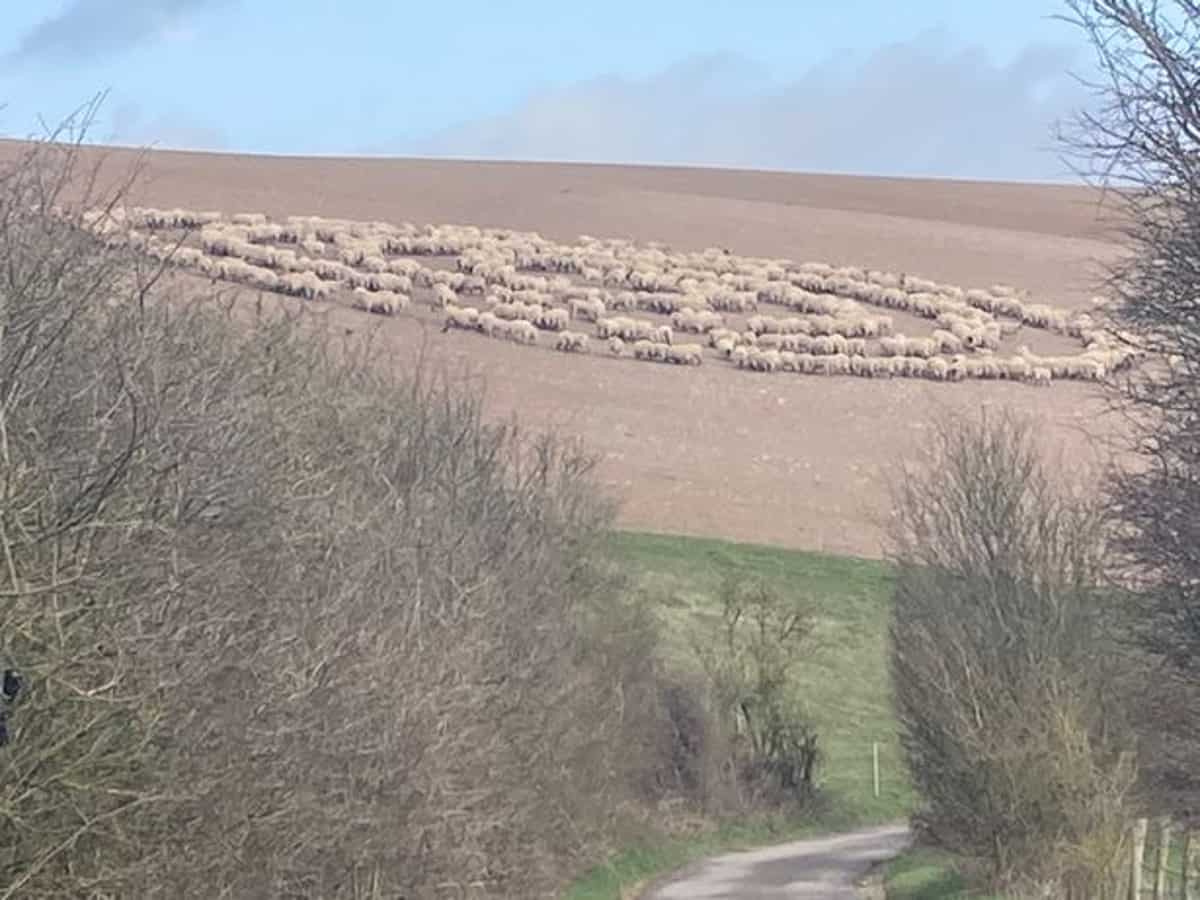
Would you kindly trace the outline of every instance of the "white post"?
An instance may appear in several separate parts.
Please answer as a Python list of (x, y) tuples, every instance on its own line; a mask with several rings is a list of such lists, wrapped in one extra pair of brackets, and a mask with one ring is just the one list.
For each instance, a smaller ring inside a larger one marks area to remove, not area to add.
[(878, 742), (873, 742), (873, 779), (874, 797), (879, 799), (880, 793), (880, 778), (879, 761)]

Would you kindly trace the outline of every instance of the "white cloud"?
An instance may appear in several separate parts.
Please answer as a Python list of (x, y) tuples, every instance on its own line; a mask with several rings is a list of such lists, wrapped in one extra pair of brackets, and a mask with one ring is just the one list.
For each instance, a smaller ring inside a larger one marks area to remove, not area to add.
[(979, 47), (954, 46), (943, 32), (931, 30), (908, 41), (882, 47), (862, 59), (835, 56), (814, 65), (790, 83), (776, 84), (753, 62), (727, 53), (692, 57), (640, 81), (607, 75), (532, 96), (507, 114), (457, 125), (392, 149), (418, 155), (573, 161), (654, 163), (904, 175), (1040, 180), (1070, 177), (1053, 151), (1051, 127), (1089, 99), (1066, 71), (1076, 62), (1073, 49), (1055, 45), (1032, 45), (1010, 63), (997, 64)]

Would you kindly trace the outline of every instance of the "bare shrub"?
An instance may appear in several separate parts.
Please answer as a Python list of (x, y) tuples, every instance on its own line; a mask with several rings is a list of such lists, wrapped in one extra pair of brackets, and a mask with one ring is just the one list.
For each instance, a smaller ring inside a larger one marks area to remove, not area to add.
[(890, 529), (890, 555), (897, 568), (889, 661), (903, 745), (922, 806), (918, 822), (934, 842), (964, 856), (986, 862), (988, 876), (997, 883), (1057, 879), (1070, 896), (1102, 897), (1118, 858), (1125, 820), (1124, 799), (1132, 780), (1131, 745), (1124, 729), (1106, 656), (1108, 642), (1101, 615), (1109, 599), (1098, 589), (1102, 548), (1099, 510), (1054, 480), (1037, 453), (1028, 424), (1010, 413), (973, 419), (944, 419), (937, 424), (926, 467), (902, 466), (894, 483), (894, 517)]
[(817, 734), (803, 707), (803, 700), (793, 674), (811, 637), (813, 625), (810, 610), (784, 596), (765, 581), (734, 574), (724, 580), (721, 591), (723, 629), (715, 646), (696, 648), (710, 682), (718, 718), (728, 733), (741, 736), (744, 749), (731, 760), (744, 801), (752, 805), (802, 802), (812, 797), (816, 768), (820, 758)]
[(423, 364), (398, 375), (369, 344), (337, 336), (292, 302), (216, 304), (89, 232), (81, 212), (90, 202), (72, 171), (79, 148), (45, 141), (0, 175), (0, 610), (0, 662), (21, 672), (28, 685), (8, 715), (9, 743), (0, 750), (0, 897), (549, 896), (569, 871), (596, 857), (659, 759), (639, 749), (642, 699), (658, 695), (651, 634), (604, 561), (600, 541), (613, 513), (592, 482), (593, 461), (577, 444), (484, 419), (481, 392)]

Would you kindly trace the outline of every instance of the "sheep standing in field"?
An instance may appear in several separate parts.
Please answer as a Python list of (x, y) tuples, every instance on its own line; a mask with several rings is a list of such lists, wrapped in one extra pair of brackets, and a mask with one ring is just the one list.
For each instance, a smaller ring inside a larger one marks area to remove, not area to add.
[(693, 343), (669, 346), (666, 351), (666, 360), (676, 364), (697, 365), (702, 365), (703, 351), (702, 345)]
[(461, 307), (449, 303), (445, 308), (446, 317), (442, 331), (446, 332), (452, 328), (467, 330), (477, 330), (479, 318), (479, 311), (471, 307)]
[(458, 296), (456, 292), (446, 284), (438, 283), (433, 285), (433, 293), (432, 306), (436, 309), (445, 309), (449, 307), (457, 305)]
[(611, 355), (616, 356), (623, 356), (625, 349), (625, 342), (618, 336), (613, 336), (608, 339), (608, 348)]
[(557, 308), (542, 308), (533, 313), (531, 320), (536, 326), (545, 330), (560, 331), (566, 328), (570, 320), (568, 310)]
[(357, 287), (353, 292), (352, 304), (354, 308), (368, 312), (391, 316), (404, 309), (409, 305), (410, 301), (408, 297), (391, 291), (370, 292)]
[(279, 284), (281, 289), (289, 294), (312, 300), (328, 297), (330, 293), (330, 285), (311, 272), (302, 272), (300, 273), (287, 273), (279, 277)]
[(555, 349), (565, 352), (586, 352), (589, 338), (586, 334), (564, 330), (558, 334), (555, 343)]
[(604, 301), (598, 297), (577, 297), (568, 300), (568, 306), (570, 317), (584, 321), (596, 322), (607, 313)]
[(659, 361), (664, 358), (666, 346), (646, 339), (637, 339), (632, 346), (634, 359)]
[(538, 331), (532, 323), (524, 320), (514, 320), (505, 323), (503, 333), (506, 337), (519, 343), (536, 344)]
[(265, 214), (257, 213), (239, 213), (231, 215), (230, 220), (233, 224), (253, 227), (256, 226), (265, 226), (267, 223), (267, 218)]

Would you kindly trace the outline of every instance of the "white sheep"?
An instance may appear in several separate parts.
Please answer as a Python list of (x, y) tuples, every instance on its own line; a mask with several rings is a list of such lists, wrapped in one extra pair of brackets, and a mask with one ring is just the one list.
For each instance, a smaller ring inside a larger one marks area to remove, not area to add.
[(445, 284), (436, 282), (433, 286), (433, 293), (432, 306), (436, 309), (444, 309), (457, 304), (458, 295), (452, 288)]
[(443, 332), (447, 331), (452, 328), (457, 328), (467, 330), (478, 330), (479, 311), (471, 307), (462, 307), (449, 303), (445, 308), (446, 317), (444, 323)]
[(391, 316), (407, 308), (411, 302), (409, 296), (390, 291), (383, 291), (371, 292), (356, 288), (353, 293), (352, 304), (355, 308), (369, 312)]
[(279, 282), (281, 289), (290, 294), (312, 300), (328, 297), (331, 292), (331, 286), (312, 272), (299, 272), (297, 273), (287, 273), (279, 277)]
[(607, 310), (604, 301), (598, 297), (577, 297), (568, 300), (568, 307), (571, 318), (586, 321), (595, 322), (605, 315)]
[(555, 349), (565, 352), (586, 352), (589, 338), (586, 334), (565, 330), (558, 333), (555, 343)]
[(666, 359), (673, 363), (691, 365), (702, 365), (703, 351), (702, 345), (694, 343), (672, 345), (666, 348)]
[(570, 317), (567, 310), (559, 308), (541, 308), (532, 314), (531, 320), (536, 326), (545, 330), (560, 331), (566, 328), (570, 321)]

